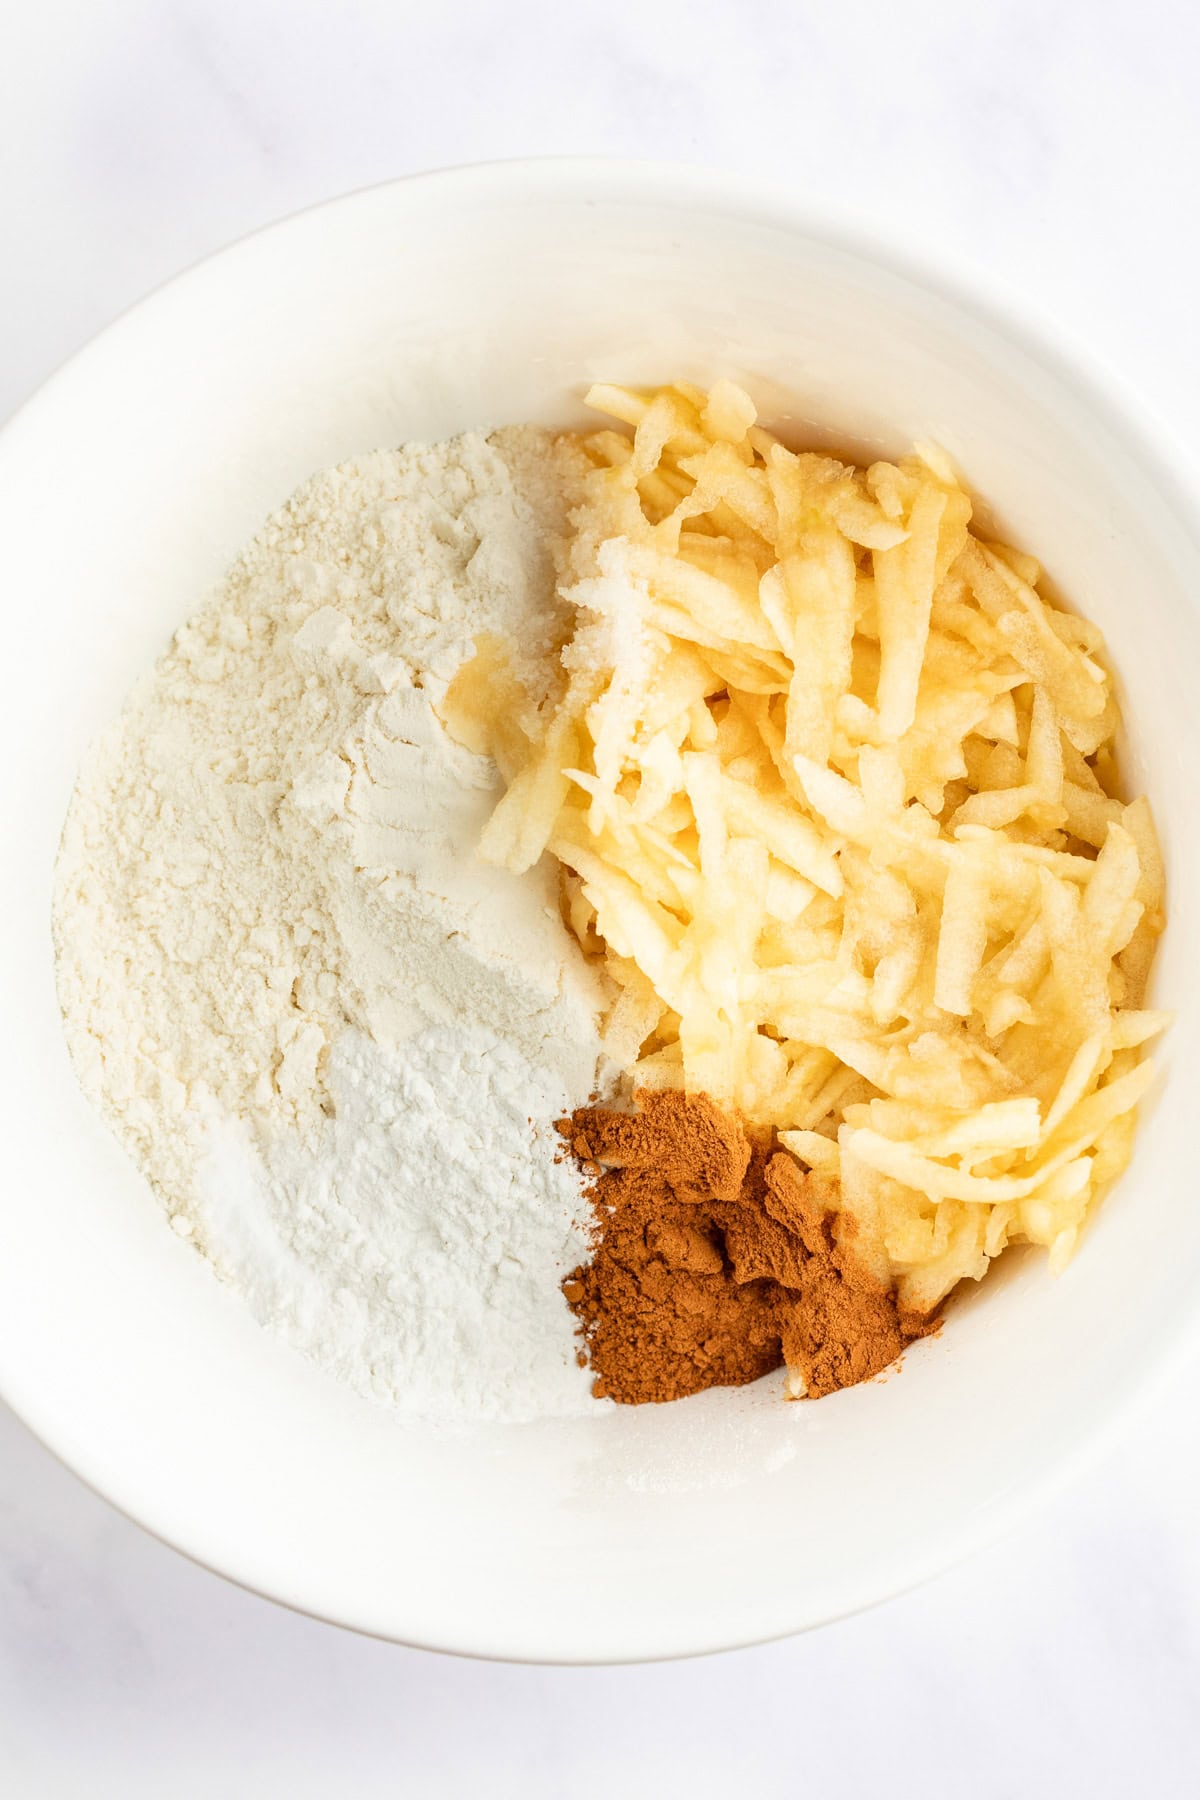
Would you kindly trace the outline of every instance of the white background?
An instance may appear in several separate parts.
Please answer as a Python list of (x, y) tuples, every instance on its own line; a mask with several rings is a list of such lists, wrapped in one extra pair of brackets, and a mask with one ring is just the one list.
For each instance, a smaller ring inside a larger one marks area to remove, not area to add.
[[(1200, 255), (1196, 242), (1200, 12), (1169, 0), (837, 0), (437, 0), (339, 4), (300, 0), (96, 0), (86, 8), (45, 0), (9, 11), (0, 35), (0, 414), (129, 301), (188, 262), (268, 219), (351, 187), (440, 164), (543, 152), (647, 155), (763, 172), (948, 243), (1047, 311), (1120, 368), (1193, 457), (1200, 448)], [(1200, 1429), (1195, 1366), (1174, 1372), (1113, 1454), (1005, 1543), (915, 1594), (804, 1639), (702, 1662), (623, 1670), (546, 1670), (457, 1662), (353, 1638), (237, 1592), (144, 1536), (75, 1482), (0, 1408), (0, 1792), (17, 1800), (138, 1800), (489, 1795), (489, 1800), (794, 1793), (839, 1800), (885, 1791), (896, 1800), (949, 1790), (983, 1800), (1200, 1792)]]

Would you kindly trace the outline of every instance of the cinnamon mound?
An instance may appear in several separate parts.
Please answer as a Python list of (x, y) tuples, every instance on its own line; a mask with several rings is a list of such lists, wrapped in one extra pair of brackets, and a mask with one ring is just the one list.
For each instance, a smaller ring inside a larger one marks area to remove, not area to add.
[(802, 1393), (815, 1398), (868, 1378), (892, 1363), (908, 1342), (934, 1328), (932, 1322), (900, 1316), (893, 1292), (862, 1265), (850, 1246), (854, 1225), (843, 1215), (835, 1242), (832, 1184), (802, 1170), (790, 1155), (750, 1141), (739, 1121), (704, 1096), (645, 1092), (634, 1115), (585, 1106), (559, 1124), (572, 1152), (592, 1179), (589, 1194), (595, 1210), (594, 1258), (563, 1285), (579, 1323), (599, 1395), (630, 1404), (672, 1400), (713, 1386), (745, 1384), (786, 1363)]

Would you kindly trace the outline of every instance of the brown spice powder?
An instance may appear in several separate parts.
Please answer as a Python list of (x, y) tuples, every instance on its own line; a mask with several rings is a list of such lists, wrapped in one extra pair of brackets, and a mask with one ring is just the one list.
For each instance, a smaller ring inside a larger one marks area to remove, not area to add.
[(559, 1123), (573, 1153), (592, 1180), (589, 1192), (595, 1211), (594, 1258), (564, 1283), (564, 1293), (579, 1321), (598, 1395), (626, 1403), (669, 1401), (713, 1386), (746, 1384), (786, 1362), (812, 1398), (861, 1381), (890, 1365), (910, 1340), (934, 1328), (934, 1322), (903, 1317), (892, 1293), (854, 1257), (846, 1218), (841, 1219), (841, 1243), (833, 1241), (830, 1184), (802, 1171), (791, 1155), (751, 1142), (740, 1123), (705, 1096), (644, 1092), (633, 1115), (589, 1105)]

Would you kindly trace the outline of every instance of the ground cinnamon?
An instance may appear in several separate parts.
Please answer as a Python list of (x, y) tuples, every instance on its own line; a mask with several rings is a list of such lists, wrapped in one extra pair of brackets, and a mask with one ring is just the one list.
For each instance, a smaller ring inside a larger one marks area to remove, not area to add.
[(829, 1185), (766, 1142), (752, 1143), (738, 1120), (703, 1096), (646, 1092), (632, 1114), (593, 1106), (580, 1108), (559, 1126), (586, 1173), (595, 1216), (594, 1257), (563, 1285), (578, 1320), (598, 1393), (626, 1403), (672, 1400), (717, 1385), (741, 1385), (786, 1363), (804, 1394), (817, 1397), (868, 1378), (893, 1362), (908, 1341), (932, 1328), (929, 1322), (900, 1317), (893, 1294), (854, 1257), (844, 1219), (834, 1240)]

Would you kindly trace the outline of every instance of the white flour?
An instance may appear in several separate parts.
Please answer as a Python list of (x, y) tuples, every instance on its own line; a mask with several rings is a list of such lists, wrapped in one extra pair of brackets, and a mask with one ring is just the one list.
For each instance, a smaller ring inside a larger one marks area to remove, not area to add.
[(563, 630), (547, 542), (563, 529), (578, 453), (526, 430), (363, 458), (313, 478), (267, 525), (213, 601), (191, 620), (88, 758), (65, 828), (54, 911), (61, 1000), (78, 1074), (164, 1200), (175, 1222), (247, 1296), (257, 1315), (359, 1388), (418, 1411), (519, 1417), (589, 1405), (559, 1278), (579, 1258), (577, 1181), (531, 1124), (585, 1098), (597, 1080), (596, 1010), (603, 996), (560, 921), (552, 873), (519, 877), (478, 864), (473, 847), (496, 798), (492, 766), (449, 742), (431, 708), (481, 629), (511, 637), (532, 664), (554, 653)]

